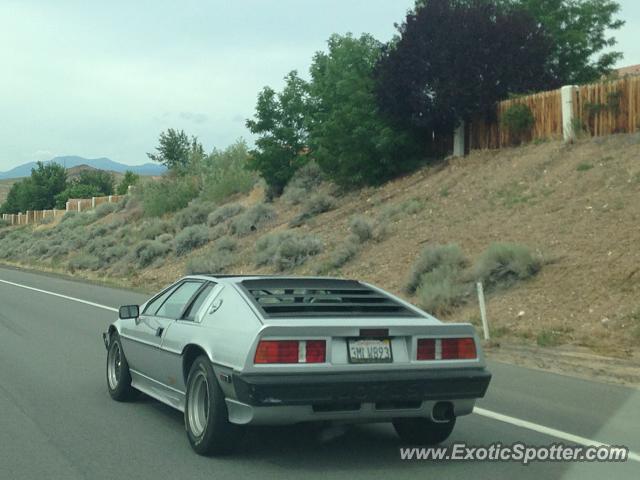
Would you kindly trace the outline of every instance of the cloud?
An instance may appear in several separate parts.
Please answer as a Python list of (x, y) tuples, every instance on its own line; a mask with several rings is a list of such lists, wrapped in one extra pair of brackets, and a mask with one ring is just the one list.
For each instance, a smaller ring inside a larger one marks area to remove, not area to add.
[(180, 112), (179, 117), (184, 120), (192, 122), (197, 124), (201, 124), (207, 122), (209, 117), (206, 114), (197, 112)]

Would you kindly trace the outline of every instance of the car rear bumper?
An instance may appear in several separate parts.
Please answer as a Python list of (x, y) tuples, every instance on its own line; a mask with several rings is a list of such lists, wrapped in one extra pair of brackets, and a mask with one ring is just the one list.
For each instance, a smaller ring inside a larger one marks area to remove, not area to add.
[(237, 401), (247, 405), (262, 407), (273, 406), (315, 406), (320, 409), (334, 405), (351, 405), (367, 403), (379, 404), (416, 405), (426, 401), (472, 399), (483, 397), (488, 387), (492, 374), (484, 368), (450, 368), (446, 369), (320, 374), (289, 374), (234, 374), (232, 378)]

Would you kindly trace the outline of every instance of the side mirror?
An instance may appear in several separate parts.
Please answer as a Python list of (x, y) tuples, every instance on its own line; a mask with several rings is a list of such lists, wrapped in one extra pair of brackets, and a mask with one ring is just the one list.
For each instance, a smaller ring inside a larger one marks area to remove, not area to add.
[(133, 319), (139, 316), (139, 305), (127, 305), (119, 307), (119, 319)]

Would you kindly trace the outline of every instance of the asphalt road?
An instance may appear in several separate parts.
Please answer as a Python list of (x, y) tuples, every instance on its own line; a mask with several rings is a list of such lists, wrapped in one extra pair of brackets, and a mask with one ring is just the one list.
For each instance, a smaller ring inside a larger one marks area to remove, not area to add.
[[(640, 458), (622, 463), (539, 463), (523, 466), (518, 463), (401, 461), (398, 454), (401, 444), (388, 424), (354, 426), (328, 440), (321, 441), (312, 429), (303, 426), (251, 429), (239, 453), (223, 458), (202, 458), (192, 452), (186, 439), (182, 414), (146, 397), (128, 405), (112, 401), (106, 390), (104, 369), (106, 353), (100, 336), (116, 313), (90, 303), (112, 307), (128, 303), (141, 303), (146, 297), (137, 293), (0, 267), (0, 479), (77, 478), (269, 479), (304, 478), (342, 479), (451, 478), (477, 479), (482, 478), (640, 478)], [(640, 391), (502, 364), (490, 362), (494, 377), (487, 396), (478, 403), (485, 415), (475, 413), (460, 419), (450, 440), (479, 446), (499, 442), (506, 445), (518, 442), (541, 446), (566, 441), (558, 436), (575, 435), (597, 442), (628, 446), (632, 452), (640, 453)], [(88, 302), (84, 303), (32, 289), (39, 289)], [(496, 419), (495, 413), (508, 416), (509, 423)], [(542, 426), (557, 430), (550, 435)], [(531, 422), (522, 426), (515, 425), (521, 421)]]

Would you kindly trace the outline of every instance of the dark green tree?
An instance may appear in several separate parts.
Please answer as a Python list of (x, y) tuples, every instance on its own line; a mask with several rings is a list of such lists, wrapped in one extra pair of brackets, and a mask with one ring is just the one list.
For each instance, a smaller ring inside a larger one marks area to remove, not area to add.
[(400, 35), (386, 50), (376, 68), (378, 103), (384, 112), (409, 129), (416, 128), (424, 139), (428, 131), (451, 132), (461, 122), (469, 121), (476, 115), (491, 112), (496, 102), (512, 94), (557, 87), (559, 83), (552, 60), (552, 41), (545, 31), (531, 15), (521, 8), (503, 8), (490, 1), (476, 0), (428, 0), (425, 5), (408, 14), (404, 22), (399, 28)]
[(116, 190), (116, 194), (120, 195), (124, 195), (128, 193), (128, 187), (134, 185), (135, 185), (139, 182), (140, 176), (132, 171), (131, 170), (127, 170), (124, 175), (122, 179), (118, 184)]
[(31, 180), (33, 188), (32, 197), (29, 207), (30, 210), (39, 210), (52, 208), (55, 203), (55, 196), (65, 189), (67, 185), (67, 174), (66, 170), (63, 166), (56, 163), (51, 163), (45, 164), (38, 161), (37, 167), (31, 171)]
[(309, 123), (311, 152), (327, 176), (342, 186), (358, 186), (366, 184), (377, 184), (413, 167), (417, 162), (421, 153), (417, 144), (405, 130), (400, 129), (381, 115), (376, 104), (375, 85), (372, 73), (382, 53), (382, 44), (367, 33), (358, 38), (349, 34), (345, 36), (333, 35), (328, 41), (328, 52), (316, 52), (310, 71), (312, 78), (310, 91), (312, 99), (312, 113)]
[(55, 204), (55, 197), (67, 187), (67, 173), (63, 166), (55, 163), (48, 163), (38, 162), (36, 167), (32, 169), (31, 176), (13, 184), (9, 192), (5, 202), (0, 209), (0, 213), (15, 213), (24, 212), (28, 210), (40, 210), (53, 208)]
[(112, 195), (114, 191), (114, 178), (112, 174), (108, 172), (100, 170), (83, 170), (78, 175), (69, 182), (67, 188), (62, 192), (55, 196), (56, 208), (64, 208), (68, 199), (73, 198), (90, 198), (96, 196), (105, 196)]
[[(618, 43), (611, 32), (619, 29), (626, 23), (617, 17), (620, 12), (620, 6), (617, 0), (450, 0), (452, 4), (471, 5), (481, 3), (494, 3), (503, 11), (515, 8), (524, 8), (541, 24), (552, 38), (553, 44), (551, 59), (558, 77), (563, 84), (581, 84), (597, 80), (610, 72), (618, 60), (622, 59), (623, 53), (611, 49)], [(416, 0), (416, 10), (426, 5), (433, 0)]]
[(309, 119), (309, 84), (299, 77), (296, 71), (292, 71), (285, 78), (285, 86), (279, 94), (270, 87), (266, 87), (259, 93), (254, 117), (245, 122), (250, 131), (258, 137), (255, 143), (256, 148), (250, 152), (249, 168), (258, 172), (265, 180), (269, 188), (268, 197), (279, 196), (295, 171), (307, 162), (307, 152), (308, 136), (307, 123)]
[(17, 214), (15, 213), (25, 212), (29, 203), (32, 191), (33, 191), (31, 179), (27, 178), (13, 184), (10, 189), (5, 200), (0, 209), (0, 213)]

